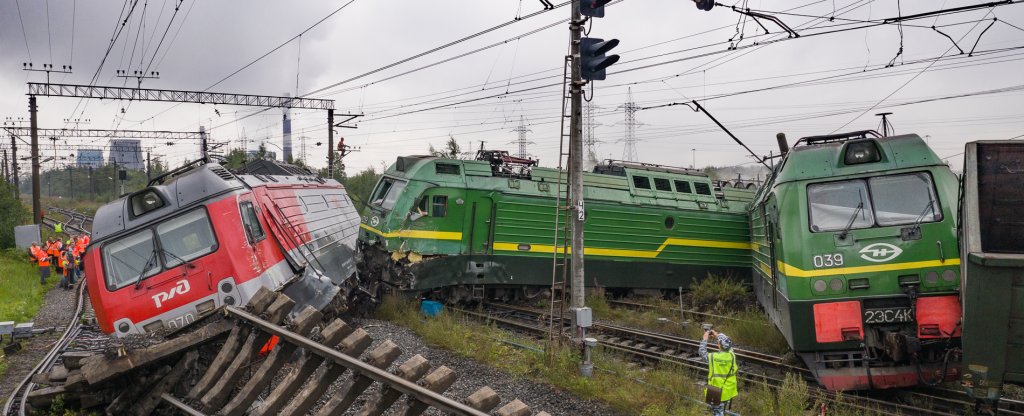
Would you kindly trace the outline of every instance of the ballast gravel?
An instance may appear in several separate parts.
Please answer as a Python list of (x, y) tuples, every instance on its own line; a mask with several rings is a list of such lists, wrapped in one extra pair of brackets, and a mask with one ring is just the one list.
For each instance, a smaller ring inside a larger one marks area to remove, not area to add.
[[(497, 408), (518, 399), (530, 406), (533, 412), (545, 411), (552, 415), (619, 415), (604, 403), (593, 400), (586, 400), (547, 384), (513, 376), (500, 370), (484, 365), (446, 350), (427, 346), (421, 337), (411, 330), (391, 322), (372, 319), (359, 319), (351, 322), (361, 327), (374, 338), (374, 342), (367, 352), (386, 340), (390, 340), (401, 348), (402, 354), (388, 370), (391, 370), (418, 353), (430, 361), (432, 370), (443, 365), (449, 367), (459, 376), (456, 381), (443, 395), (461, 401), (485, 385), (489, 386), (500, 396), (501, 401)], [(327, 396), (337, 391), (349, 378), (343, 377), (332, 385)], [(360, 399), (372, 396), (379, 387), (375, 382)], [(354, 414), (363, 404), (358, 401), (346, 414)], [(436, 409), (432, 409), (424, 414), (441, 415)], [(393, 411), (399, 406), (395, 405), (389, 411)]]
[[(54, 328), (54, 331), (21, 340), (22, 350), (5, 357), (9, 369), (0, 378), (0, 403), (5, 402), (15, 387), (21, 382), (52, 348), (52, 343), (59, 339), (75, 312), (78, 287), (73, 290), (52, 289), (44, 296), (44, 302), (33, 321), (35, 329)], [(51, 275), (50, 279), (56, 277)]]

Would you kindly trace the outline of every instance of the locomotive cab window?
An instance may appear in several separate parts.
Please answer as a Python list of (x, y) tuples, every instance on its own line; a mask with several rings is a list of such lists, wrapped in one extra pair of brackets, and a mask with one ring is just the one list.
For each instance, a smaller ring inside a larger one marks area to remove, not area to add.
[(711, 188), (709, 184), (699, 182), (695, 182), (694, 185), (697, 194), (704, 195), (711, 195)]
[(443, 195), (433, 195), (432, 198), (431, 216), (436, 217), (445, 217), (447, 210), (447, 196)]
[(240, 204), (240, 212), (244, 230), (248, 241), (251, 245), (265, 238), (265, 233), (258, 219), (253, 203), (247, 201)]
[(634, 187), (640, 189), (651, 189), (650, 178), (643, 176), (632, 176)]
[(942, 221), (942, 212), (930, 174), (923, 172), (900, 174), (808, 185), (807, 190), (811, 231), (815, 232), (888, 226), (907, 225)]
[(807, 200), (809, 205), (810, 227), (812, 232), (845, 230), (849, 225), (850, 229), (868, 228), (874, 225), (873, 212), (867, 190), (866, 183), (862, 180), (853, 180), (807, 185)]
[(407, 182), (385, 177), (379, 183), (371, 199), (371, 204), (386, 210), (392, 209), (397, 201), (407, 183)]
[(103, 246), (103, 260), (106, 270), (106, 284), (110, 290), (120, 289), (142, 279), (155, 275), (161, 268), (155, 256), (155, 247), (152, 230), (146, 229)]
[(869, 179), (869, 184), (874, 205), (877, 223), (882, 226), (903, 225), (909, 224), (940, 221), (942, 216), (930, 176), (925, 173), (908, 174), (877, 177)]
[(216, 251), (217, 245), (210, 222), (205, 210), (198, 209), (167, 221), (156, 226), (164, 262), (168, 268), (187, 262)]

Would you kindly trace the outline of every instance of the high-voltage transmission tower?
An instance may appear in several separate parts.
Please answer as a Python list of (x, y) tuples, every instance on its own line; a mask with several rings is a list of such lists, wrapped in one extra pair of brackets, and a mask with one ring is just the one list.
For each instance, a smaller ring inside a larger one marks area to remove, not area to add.
[(521, 114), (518, 126), (511, 131), (518, 133), (518, 137), (515, 142), (518, 146), (518, 152), (517, 157), (522, 158), (528, 158), (531, 156), (526, 150), (527, 144), (535, 144), (533, 142), (526, 140), (526, 133), (533, 131), (526, 127), (524, 118)]
[(636, 136), (635, 132), (637, 124), (635, 114), (639, 108), (636, 104), (633, 99), (632, 93), (630, 88), (627, 95), (627, 101), (620, 108), (624, 109), (625, 120), (624, 121), (625, 125), (624, 148), (622, 160), (634, 162), (638, 161), (638, 156), (636, 148)]

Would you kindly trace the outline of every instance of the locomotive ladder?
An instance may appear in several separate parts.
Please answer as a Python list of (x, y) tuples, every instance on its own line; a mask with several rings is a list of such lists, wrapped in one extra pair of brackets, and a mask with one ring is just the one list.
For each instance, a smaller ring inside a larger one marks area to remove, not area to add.
[(552, 282), (550, 291), (547, 353), (550, 360), (554, 354), (554, 346), (561, 343), (564, 338), (564, 326), (561, 318), (564, 314), (567, 290), (568, 268), (568, 251), (570, 231), (568, 190), (565, 183), (568, 175), (569, 154), (566, 150), (566, 140), (572, 132), (566, 132), (567, 125), (571, 127), (571, 123), (566, 123), (571, 117), (571, 110), (568, 105), (571, 97), (567, 87), (572, 81), (569, 75), (573, 59), (567, 55), (564, 61), (559, 161), (558, 170), (558, 183), (556, 195), (553, 246)]

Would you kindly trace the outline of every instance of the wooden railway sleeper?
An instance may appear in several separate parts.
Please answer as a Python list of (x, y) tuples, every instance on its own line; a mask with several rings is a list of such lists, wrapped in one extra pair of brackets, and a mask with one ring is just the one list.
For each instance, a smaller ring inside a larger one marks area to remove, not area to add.
[[(371, 399), (367, 401), (363, 408), (357, 412), (357, 416), (378, 416), (388, 409), (401, 397), (402, 393), (386, 385)], [(417, 354), (399, 366), (393, 373), (408, 381), (414, 382), (418, 380), (426, 374), (430, 367), (429, 361)]]
[[(276, 415), (280, 411), (303, 385), (309, 379), (325, 360), (323, 357), (304, 350), (295, 365), (285, 378), (274, 389), (263, 402), (250, 413), (251, 416)], [(353, 328), (340, 319), (335, 319), (320, 332), (321, 337), (320, 344), (330, 347), (337, 346), (342, 340), (353, 332)]]
[[(346, 382), (339, 392), (333, 395), (319, 411), (316, 416), (338, 416), (344, 413), (367, 388), (373, 383), (373, 379), (361, 374), (356, 374)], [(365, 361), (377, 368), (385, 369), (403, 353), (400, 348), (390, 340), (387, 340), (369, 353)]]
[[(306, 414), (325, 392), (335, 380), (344, 375), (348, 368), (329, 361), (320, 371), (316, 372), (314, 376), (296, 396), (284, 409), (281, 413), (291, 415)], [(355, 330), (342, 341), (340, 347), (341, 352), (350, 356), (358, 356), (370, 346), (372, 339), (362, 328)]]
[[(218, 383), (213, 385), (200, 401), (204, 409), (208, 410), (221, 408), (228, 400), (230, 394), (244, 373), (243, 369), (247, 367), (260, 348), (270, 339), (271, 334), (259, 330), (251, 331), (241, 349), (227, 368), (219, 377)], [(294, 301), (282, 294), (277, 294), (276, 298), (267, 311), (267, 321), (278, 326), (294, 305)]]
[[(298, 347), (293, 344), (284, 342), (280, 344), (270, 352), (258, 369), (238, 393), (234, 394), (230, 401), (218, 414), (228, 416), (241, 416), (255, 400), (258, 394), (266, 388), (272, 382), (274, 377), (291, 357)], [(300, 335), (307, 336), (312, 330), (314, 326), (322, 320), (322, 314), (311, 306), (306, 306), (296, 317), (292, 322), (292, 330)]]
[[(238, 353), (249, 334), (250, 328), (245, 326), (235, 325), (232, 329), (227, 339), (201, 379), (195, 384), (186, 397), (190, 400), (197, 400), (216, 383)], [(257, 315), (262, 314), (269, 307), (276, 297), (274, 292), (263, 286), (249, 301), (247, 309)]]

